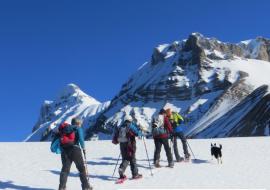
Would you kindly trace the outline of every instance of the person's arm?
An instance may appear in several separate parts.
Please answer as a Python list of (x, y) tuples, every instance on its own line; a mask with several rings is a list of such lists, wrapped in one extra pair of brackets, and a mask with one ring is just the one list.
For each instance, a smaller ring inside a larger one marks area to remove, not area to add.
[(179, 124), (181, 124), (184, 120), (184, 118), (179, 114), (177, 114), (178, 120), (179, 120)]
[(119, 143), (118, 140), (119, 132), (117, 127), (115, 127), (114, 130), (113, 134), (112, 143), (116, 145)]
[(83, 130), (80, 126), (79, 128), (77, 128), (78, 137), (79, 139), (79, 143), (82, 149), (85, 149), (84, 134)]

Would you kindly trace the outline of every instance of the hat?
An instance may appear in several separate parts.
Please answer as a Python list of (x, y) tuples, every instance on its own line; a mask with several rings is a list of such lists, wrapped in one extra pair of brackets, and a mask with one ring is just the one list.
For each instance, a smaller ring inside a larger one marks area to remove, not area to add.
[(128, 121), (131, 122), (132, 120), (131, 116), (129, 115), (125, 115), (124, 120), (124, 121)]
[(169, 108), (167, 109), (166, 110), (166, 114), (169, 116), (171, 116), (172, 113), (170, 108)]
[(163, 109), (160, 109), (159, 114), (163, 114), (166, 113), (165, 109), (161, 108)]
[(74, 118), (72, 118), (71, 123), (73, 125), (77, 125), (82, 123), (82, 120), (80, 118), (76, 117)]

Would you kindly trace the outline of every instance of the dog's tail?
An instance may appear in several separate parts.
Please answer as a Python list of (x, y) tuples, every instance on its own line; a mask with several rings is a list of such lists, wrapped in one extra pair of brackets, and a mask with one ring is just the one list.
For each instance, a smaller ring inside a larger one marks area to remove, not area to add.
[(220, 149), (222, 149), (222, 145), (220, 143)]

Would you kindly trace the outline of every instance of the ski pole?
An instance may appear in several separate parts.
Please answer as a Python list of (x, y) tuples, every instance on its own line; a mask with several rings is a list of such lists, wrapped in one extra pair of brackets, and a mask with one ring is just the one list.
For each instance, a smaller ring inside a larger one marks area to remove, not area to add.
[(197, 160), (192, 150), (190, 145), (189, 145), (188, 141), (186, 141), (189, 148), (190, 149), (195, 160)]
[(148, 161), (151, 174), (151, 176), (153, 176), (152, 169), (150, 163), (150, 159), (149, 158), (147, 149), (144, 137), (142, 137), (144, 144), (145, 149)]
[(115, 166), (114, 171), (112, 175), (112, 177), (113, 179), (117, 166), (120, 159), (121, 153), (119, 153), (119, 154), (116, 165)]
[[(172, 157), (174, 153), (174, 148), (173, 141), (174, 140), (170, 139), (170, 146), (172, 153)], [(173, 138), (175, 138), (174, 136)]]
[(86, 152), (83, 150), (84, 159), (85, 169), (86, 171), (87, 179), (89, 182), (89, 174), (87, 164)]

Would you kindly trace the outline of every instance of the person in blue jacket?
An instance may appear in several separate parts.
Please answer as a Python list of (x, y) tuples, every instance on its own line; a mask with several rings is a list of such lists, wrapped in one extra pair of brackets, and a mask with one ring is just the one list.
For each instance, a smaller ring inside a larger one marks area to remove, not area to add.
[(86, 150), (85, 149), (84, 135), (83, 130), (81, 127), (82, 121), (78, 118), (73, 118), (71, 122), (71, 125), (61, 126), (60, 124), (59, 131), (59, 135), (60, 139), (62, 167), (60, 175), (60, 179), (59, 190), (66, 190), (66, 186), (68, 175), (69, 175), (72, 162), (74, 162), (79, 172), (80, 181), (81, 181), (82, 190), (92, 190), (92, 188), (89, 183), (87, 177), (87, 171), (84, 163), (83, 156), (81, 150), (82, 149), (85, 155)]
[[(187, 140), (184, 134), (183, 130), (183, 126), (181, 126), (181, 123), (183, 123), (184, 119), (180, 114), (176, 112), (172, 112), (171, 109), (167, 108), (166, 111), (167, 116), (169, 119), (173, 128), (173, 134), (172, 139), (174, 151), (177, 162), (185, 161), (189, 161), (190, 159), (190, 155), (188, 151)], [(181, 140), (185, 157), (183, 159), (180, 155), (178, 151), (177, 142), (177, 140), (178, 136)]]

